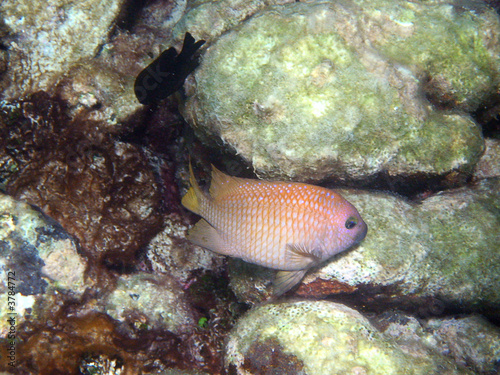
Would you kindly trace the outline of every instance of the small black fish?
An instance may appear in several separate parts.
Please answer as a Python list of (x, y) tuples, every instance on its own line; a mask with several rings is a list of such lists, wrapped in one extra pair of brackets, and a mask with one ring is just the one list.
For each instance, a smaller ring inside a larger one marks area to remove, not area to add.
[(177, 54), (176, 48), (172, 47), (165, 51), (142, 71), (135, 80), (134, 89), (135, 94), (139, 102), (146, 105), (155, 103), (171, 95), (180, 89), (188, 75), (199, 65), (199, 55), (195, 52), (206, 42), (203, 40), (196, 41), (188, 31), (185, 36), (181, 52)]

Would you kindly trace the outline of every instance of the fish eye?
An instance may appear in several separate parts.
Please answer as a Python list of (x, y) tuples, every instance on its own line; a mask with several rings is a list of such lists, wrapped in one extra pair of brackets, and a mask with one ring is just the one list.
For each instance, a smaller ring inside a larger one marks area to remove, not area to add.
[(351, 217), (348, 218), (345, 223), (345, 227), (348, 229), (351, 229), (355, 227), (358, 223), (358, 221), (356, 217), (351, 216)]

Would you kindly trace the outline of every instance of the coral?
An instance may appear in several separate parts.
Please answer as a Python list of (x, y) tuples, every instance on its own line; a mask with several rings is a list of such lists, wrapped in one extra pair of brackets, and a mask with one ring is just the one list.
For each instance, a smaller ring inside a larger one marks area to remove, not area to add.
[[(252, 374), (272, 375), (276, 373), (276, 369), (286, 374), (305, 374), (303, 363), (294, 355), (287, 354), (276, 339), (268, 339), (261, 341), (256, 341), (248, 348), (248, 352), (253, 354), (246, 358), (241, 368)], [(233, 365), (229, 371), (231, 373), (232, 368), (238, 368)], [(237, 369), (234, 373), (238, 373)], [(270, 347), (274, 350), (269, 350)]]
[(149, 242), (146, 251), (147, 258), (151, 263), (152, 271), (159, 273), (166, 273), (173, 276), (182, 283), (187, 285), (191, 282), (195, 271), (203, 269), (205, 271), (216, 271), (222, 269), (224, 257), (218, 255), (210, 251), (201, 248), (188, 242), (185, 237), (188, 227), (187, 225), (176, 220), (166, 220), (163, 230)]
[[(433, 188), (459, 185), (467, 181), (483, 149), (481, 130), (474, 121), (491, 123), (483, 136), (495, 135), (497, 99), (488, 95), (498, 89), (498, 23), (496, 15), (475, 1), (436, 1), (364, 2), (353, 0), (295, 2), (291, 0), (175, 0), (131, 1), (0, 1), (0, 122), (0, 190), (11, 195), (0, 195), (0, 286), (7, 291), (5, 271), (19, 272), (16, 297), (18, 366), (13, 373), (32, 374), (170, 374), (275, 373), (275, 366), (283, 372), (304, 374), (347, 364), (340, 372), (375, 373), (407, 366), (422, 372), (461, 373), (452, 360), (481, 372), (495, 371), (497, 331), (481, 320), (392, 318), (382, 332), (353, 309), (327, 302), (286, 302), (281, 305), (261, 305), (273, 272), (213, 254), (190, 244), (184, 236), (195, 218), (180, 207), (180, 194), (187, 184), (186, 148), (194, 158), (214, 163), (235, 176), (256, 177), (239, 158), (251, 162), (260, 175), (354, 183), (400, 191), (407, 185), (425, 197), (420, 205), (383, 193), (345, 191), (346, 197), (362, 208), (371, 228), (366, 243), (311, 273), (294, 295), (308, 298), (341, 297), (364, 312), (396, 306), (425, 316), (473, 310), (496, 314), (497, 254), (487, 250), (496, 247), (498, 228), (498, 181), (489, 177), (496, 176), (496, 143), (490, 139), (470, 187), (436, 195), (420, 188), (437, 180)], [(206, 145), (217, 145), (216, 151), (202, 147), (176, 110), (183, 93), (151, 106), (141, 106), (134, 97), (133, 86), (137, 74), (171, 45), (179, 52), (185, 32), (206, 40), (205, 66), (184, 87), (193, 107), (188, 117)], [(423, 29), (434, 22), (441, 35), (426, 36)], [(424, 54), (419, 39), (427, 38), (432, 53)], [(7, 354), (6, 340), (0, 337), (0, 358)], [(393, 53), (392, 44), (415, 55)], [(380, 174), (386, 185), (365, 177)], [(234, 156), (219, 136), (242, 155)], [(217, 75), (206, 76), (211, 61)], [(478, 111), (472, 116), (454, 109)], [(11, 370), (0, 360), (0, 372)], [(256, 307), (243, 317), (250, 304)], [(5, 303), (0, 318), (5, 320)]]
[(485, 139), (485, 151), (475, 168), (474, 177), (476, 179), (481, 179), (493, 177), (500, 177), (500, 140), (496, 139)]
[[(250, 369), (270, 369), (269, 364), (287, 362), (286, 366), (291, 369), (286, 373), (313, 374), (361, 373), (366, 374), (426, 374), (438, 372), (449, 374), (469, 374), (470, 372), (453, 364), (450, 360), (419, 343), (414, 344), (420, 349), (413, 351), (404, 350), (389, 336), (380, 332), (361, 314), (343, 305), (322, 301), (301, 301), (263, 305), (252, 310), (240, 320), (230, 333), (226, 349), (226, 367), (235, 374), (247, 374)], [(256, 371), (251, 373), (269, 373)]]
[(427, 78), (422, 85), (428, 98), (438, 105), (472, 111), (491, 96), (500, 83), (500, 45), (499, 41), (500, 29), (498, 14), (479, 1), (437, 2), (431, 6), (423, 2), (392, 2), (383, 0), (371, 1), (368, 7), (364, 1), (354, 1), (370, 17), (364, 36), (380, 53), (394, 61), (409, 67), (416, 72), (424, 72)]
[(187, 6), (188, 10), (184, 16), (177, 23), (173, 29), (173, 34), (176, 39), (182, 39), (186, 32), (190, 32), (198, 39), (202, 39), (210, 41), (216, 38), (229, 29), (234, 27), (260, 10), (271, 4), (282, 4), (294, 2), (296, 0), (257, 0), (243, 1), (233, 0), (205, 1), (191, 0)]
[[(84, 282), (85, 261), (78, 253), (78, 245), (76, 240), (66, 233), (62, 227), (52, 219), (24, 202), (17, 201), (6, 195), (0, 193), (0, 283), (1, 289), (0, 294), (7, 302), (7, 293), (10, 296), (9, 300), (14, 301), (13, 310), (8, 309), (9, 305), (2, 306), (0, 316), (4, 321), (8, 319), (8, 314), (14, 311), (18, 313), (17, 325), (29, 318), (41, 299), (50, 298), (45, 295), (63, 293), (76, 297), (81, 296), (87, 286)], [(4, 324), (0, 332), (0, 336), (4, 337), (7, 328)]]
[(50, 90), (72, 66), (76, 65), (81, 61), (95, 57), (107, 37), (113, 23), (118, 15), (124, 0), (103, 1), (97, 0), (87, 0), (75, 2), (64, 0), (36, 1), (25, 0), (21, 1), (5, 0), (0, 5), (0, 13), (5, 24), (9, 30), (9, 34), (3, 41), (9, 52), (8, 70), (0, 84), (3, 98), (15, 98), (28, 95), (41, 90)]
[(30, 373), (43, 375), (60, 373), (71, 374), (76, 374), (79, 367), (89, 362), (89, 358), (95, 356), (101, 356), (115, 362), (120, 367), (127, 371), (137, 371), (138, 366), (155, 368), (154, 363), (148, 359), (152, 351), (158, 359), (157, 366), (161, 363), (164, 367), (177, 363), (182, 356), (178, 350), (179, 339), (167, 331), (158, 331), (152, 332), (136, 330), (135, 337), (124, 334), (111, 318), (103, 314), (93, 312), (79, 316), (62, 316), (64, 310), (52, 318), (52, 324), (46, 324), (34, 325), (30, 327), (34, 331), (27, 337), (26, 333), (21, 334), (18, 349), (19, 356), (18, 369), (24, 373)]
[(460, 365), (469, 368), (477, 374), (492, 374), (498, 371), (500, 355), (500, 333), (499, 329), (480, 316), (474, 315), (466, 317), (440, 318), (435, 318), (427, 320), (420, 319), (395, 311), (387, 311), (371, 320), (373, 324), (385, 334), (391, 336), (405, 351), (418, 350), (420, 342), (420, 351), (422, 345), (455, 360)]
[[(192, 246), (183, 238), (189, 221), (181, 216), (180, 201), (174, 168), (169, 158), (181, 153), (183, 146), (170, 143), (178, 133), (179, 116), (168, 106), (150, 115), (151, 125), (120, 134), (105, 121), (91, 121), (84, 110), (71, 113), (66, 102), (43, 93), (38, 93), (20, 101), (2, 104), (0, 115), (0, 160), (5, 160), (2, 172), (4, 185), (8, 192), (36, 204), (78, 238), (81, 249), (88, 259), (87, 290), (80, 300), (65, 291), (39, 299), (18, 297), (18, 303), (32, 314), (20, 329), (19, 351), (25, 353), (19, 360), (19, 369), (25, 373), (54, 373), (65, 370), (114, 367), (119, 370), (148, 372), (167, 371), (170, 367), (200, 369), (216, 375), (222, 370), (221, 347), (225, 333), (233, 323), (232, 297), (213, 297), (220, 292), (212, 289), (197, 293), (196, 305), (190, 300), (192, 291), (204, 278), (203, 264), (217, 270), (223, 261), (200, 249), (191, 254)], [(172, 257), (168, 266), (157, 264), (164, 271), (161, 276), (137, 272), (138, 268), (150, 270), (150, 262), (141, 251), (163, 224), (165, 215), (166, 229), (152, 245), (158, 261)], [(199, 317), (207, 318), (207, 328), (197, 327)], [(61, 339), (47, 344), (47, 336)], [(65, 272), (66, 277), (70, 278), (78, 273)], [(91, 345), (94, 340), (103, 342), (98, 346)], [(196, 259), (206, 259), (202, 264), (195, 263)], [(99, 318), (94, 321), (95, 312), (100, 312)], [(53, 271), (64, 272), (64, 266)], [(160, 188), (157, 179), (166, 185)], [(31, 262), (36, 264), (37, 258), (31, 257)], [(105, 312), (117, 318), (112, 320)], [(47, 355), (46, 348), (54, 355)]]
[[(458, 186), (468, 176), (485, 148), (480, 129), (468, 114), (449, 111), (450, 105), (472, 111), (498, 89), (500, 64), (497, 54), (500, 23), (497, 16), (486, 8), (476, 15), (470, 10), (456, 11), (447, 18), (438, 12), (425, 15), (425, 7), (436, 8), (426, 3), (419, 4), (411, 15), (418, 31), (413, 35), (411, 25), (397, 23), (398, 7), (394, 2), (387, 2), (380, 12), (368, 5), (351, 6), (343, 2), (326, 2), (316, 1), (265, 8), (212, 42), (194, 76), (185, 86), (188, 97), (181, 112), (205, 143), (210, 144), (220, 138), (251, 164), (260, 177), (315, 181), (329, 178), (342, 183), (383, 177), (393, 183), (399, 179), (459, 175), (452, 183)], [(394, 56), (382, 49), (399, 35), (402, 46), (407, 38), (420, 47), (414, 57), (410, 49), (402, 56)], [(454, 29), (438, 37), (433, 34), (435, 28), (425, 27), (431, 20), (438, 23), (438, 31), (447, 27), (456, 18)], [(414, 2), (403, 2), (409, 13)], [(453, 75), (456, 70), (464, 71), (456, 80)], [(463, 32), (465, 40), (452, 36)], [(417, 62), (428, 55), (433, 59)], [(449, 83), (438, 84), (439, 80), (454, 81)], [(467, 53), (470, 43), (476, 48)], [(445, 12), (447, 5), (436, 7)], [(395, 35), (391, 25), (401, 32)]]
[(493, 374), (499, 371), (500, 367), (500, 331), (498, 327), (493, 325), (483, 318), (477, 315), (468, 317), (445, 319), (432, 319), (425, 323), (426, 332), (431, 331), (437, 342), (436, 345), (442, 353), (447, 354), (454, 358), (457, 363), (471, 367), (478, 373), (489, 373)]
[(134, 79), (152, 57), (159, 54), (170, 37), (172, 24), (178, 20), (186, 5), (183, 1), (161, 1), (144, 4), (131, 1), (114, 0), (105, 4), (101, 1), (87, 0), (73, 4), (65, 0), (53, 0), (43, 3), (3, 1), (0, 5), (0, 78), (1, 97), (10, 100), (25, 97), (41, 89), (53, 96), (58, 96), (68, 102), (71, 113), (86, 116), (89, 120), (106, 122), (110, 132), (122, 131), (126, 121), (130, 124), (130, 117), (144, 117), (140, 110), (141, 106), (133, 92)]
[(187, 303), (186, 298), (179, 285), (169, 278), (165, 277), (159, 277), (153, 274), (139, 273), (131, 275), (123, 275), (118, 279), (116, 288), (105, 301), (104, 311), (113, 318), (119, 321), (127, 321), (127, 325), (134, 324), (149, 330), (165, 329), (177, 334), (192, 330), (195, 324), (194, 317)]

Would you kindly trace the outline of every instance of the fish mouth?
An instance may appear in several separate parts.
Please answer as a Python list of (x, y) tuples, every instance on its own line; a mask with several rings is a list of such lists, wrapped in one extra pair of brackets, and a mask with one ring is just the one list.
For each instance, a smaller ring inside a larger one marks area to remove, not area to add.
[(363, 220), (360, 224), (362, 227), (354, 239), (354, 241), (353, 245), (356, 245), (362, 242), (366, 236), (367, 234), (368, 229), (367, 225)]

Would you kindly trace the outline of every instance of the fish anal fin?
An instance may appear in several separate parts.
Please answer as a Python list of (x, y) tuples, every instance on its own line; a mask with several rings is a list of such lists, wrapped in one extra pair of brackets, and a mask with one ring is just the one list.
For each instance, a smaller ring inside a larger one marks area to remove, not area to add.
[(215, 228), (210, 225), (205, 219), (200, 219), (188, 232), (187, 239), (194, 244), (210, 250), (217, 253), (225, 255), (232, 255), (228, 253), (228, 248), (225, 242)]
[(286, 261), (287, 265), (291, 268), (299, 269), (308, 268), (313, 266), (321, 262), (321, 257), (317, 250), (308, 247), (302, 244), (286, 244)]
[(301, 281), (305, 274), (307, 270), (303, 269), (304, 270), (292, 271), (278, 271), (275, 278), (273, 285), (273, 296), (279, 296), (285, 293), (291, 289)]

